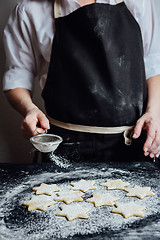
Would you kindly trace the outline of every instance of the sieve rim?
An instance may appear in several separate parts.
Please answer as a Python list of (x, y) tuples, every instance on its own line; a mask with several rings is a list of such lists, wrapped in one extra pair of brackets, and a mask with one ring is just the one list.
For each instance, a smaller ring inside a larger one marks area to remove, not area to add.
[[(33, 135), (30, 139), (30, 142), (34, 144), (39, 144), (43, 145), (50, 144), (58, 144), (62, 142), (63, 141), (62, 137), (61, 137), (58, 135), (53, 134), (49, 134), (43, 133), (45, 134), (38, 134), (34, 136)], [(51, 141), (45, 142), (37, 141), (36, 138), (43, 137), (43, 136), (50, 137), (48, 136), (53, 137), (57, 138), (54, 140), (56, 141)]]

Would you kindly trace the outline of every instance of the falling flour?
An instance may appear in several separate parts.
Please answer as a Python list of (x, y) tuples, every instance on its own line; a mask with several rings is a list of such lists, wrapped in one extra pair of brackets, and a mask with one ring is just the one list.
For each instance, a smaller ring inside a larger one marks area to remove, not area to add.
[(70, 161), (63, 157), (54, 155), (54, 154), (52, 151), (49, 155), (49, 157), (50, 161), (51, 161), (57, 166), (61, 168), (68, 168), (70, 165)]

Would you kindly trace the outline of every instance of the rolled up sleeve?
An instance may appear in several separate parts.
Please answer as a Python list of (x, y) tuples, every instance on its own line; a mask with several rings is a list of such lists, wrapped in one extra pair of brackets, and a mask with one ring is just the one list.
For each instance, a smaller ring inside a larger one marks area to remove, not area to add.
[(145, 4), (145, 7), (144, 16), (142, 16), (141, 24), (142, 28), (143, 41), (144, 45), (144, 58), (146, 73), (146, 78), (148, 79), (151, 77), (158, 75), (160, 75), (160, 45), (159, 41), (160, 37), (160, 25), (158, 20), (156, 7), (154, 1), (150, 0), (147, 0)]
[(8, 22), (4, 30), (4, 46), (6, 57), (6, 69), (3, 80), (3, 90), (5, 91), (16, 88), (25, 88), (32, 91), (33, 87), (34, 80), (36, 75), (36, 66), (34, 53), (32, 43), (33, 45), (32, 38), (33, 30), (30, 22), (26, 13), (21, 11), (17, 5), (15, 9), (10, 17)]
[(11, 89), (20, 88), (24, 88), (29, 90), (32, 91), (33, 89), (34, 74), (24, 69), (17, 68), (13, 68), (5, 72), (4, 76), (3, 87), (3, 91), (7, 91)]

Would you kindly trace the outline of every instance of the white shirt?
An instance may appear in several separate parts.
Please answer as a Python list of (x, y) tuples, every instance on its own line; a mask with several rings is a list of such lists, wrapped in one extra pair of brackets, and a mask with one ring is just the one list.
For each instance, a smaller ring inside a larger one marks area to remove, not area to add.
[[(46, 79), (50, 58), (52, 43), (54, 36), (55, 30), (53, 14), (53, 0), (22, 0), (17, 5), (9, 19), (8, 23), (4, 31), (4, 43), (6, 54), (6, 71), (4, 75), (4, 79), (3, 90), (5, 91), (16, 88), (25, 88), (32, 91), (34, 84), (34, 80), (38, 79), (42, 88), (44, 87)], [(138, 23), (141, 29), (143, 41), (145, 66), (147, 79), (153, 76), (160, 74), (160, 46), (159, 42), (160, 36), (160, 29), (158, 25), (158, 20), (156, 16), (156, 10), (154, 4), (154, 0), (125, 0), (126, 5)], [(61, 0), (62, 14), (64, 16), (81, 7), (77, 0)], [(97, 0), (97, 3), (109, 3), (113, 5), (116, 4), (116, 0)]]

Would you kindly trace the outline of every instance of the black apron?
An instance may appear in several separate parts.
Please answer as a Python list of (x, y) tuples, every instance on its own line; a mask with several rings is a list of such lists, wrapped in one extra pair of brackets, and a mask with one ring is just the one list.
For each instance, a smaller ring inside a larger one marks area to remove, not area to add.
[[(47, 113), (50, 117), (63, 122), (87, 126), (110, 127), (114, 127), (128, 125), (135, 125), (137, 120), (145, 111), (147, 98), (147, 92), (145, 72), (143, 56), (143, 48), (141, 32), (138, 24), (127, 8), (124, 2), (115, 5), (96, 3), (81, 7), (66, 16), (55, 19), (55, 34), (53, 42), (49, 69), (46, 84), (42, 93)], [(123, 134), (105, 135), (90, 133), (84, 133), (73, 131), (69, 131), (55, 126), (51, 126), (51, 132), (61, 135), (64, 140), (58, 149), (62, 153), (70, 159), (72, 154), (74, 159), (93, 159), (98, 157), (106, 161), (114, 160), (127, 159), (132, 148), (136, 154), (140, 151), (143, 156), (142, 144), (135, 151), (134, 146), (129, 147), (124, 145)]]

